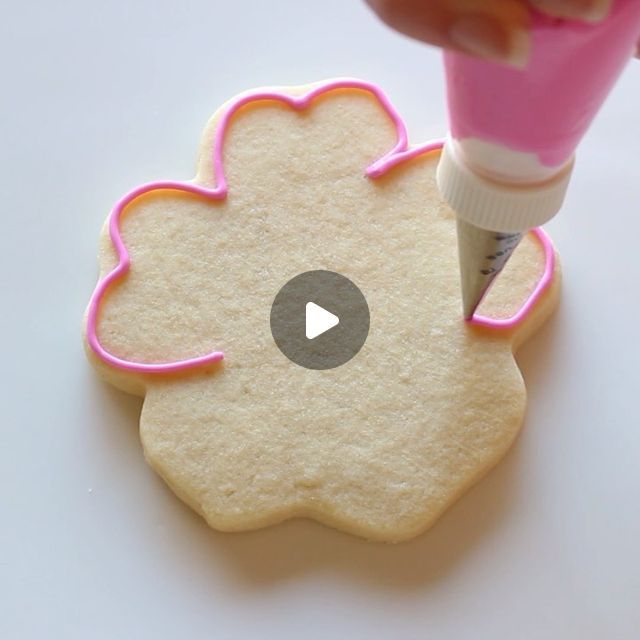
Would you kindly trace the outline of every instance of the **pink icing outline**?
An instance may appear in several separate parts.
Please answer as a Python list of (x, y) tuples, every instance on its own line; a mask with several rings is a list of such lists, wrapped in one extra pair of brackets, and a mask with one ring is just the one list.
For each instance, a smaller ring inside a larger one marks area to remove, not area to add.
[[(214, 135), (213, 162), (217, 185), (210, 189), (190, 182), (170, 181), (160, 181), (144, 184), (131, 191), (117, 202), (109, 216), (109, 234), (118, 257), (118, 264), (97, 284), (90, 301), (87, 314), (87, 338), (90, 347), (99, 358), (116, 368), (139, 373), (165, 373), (185, 370), (219, 361), (225, 356), (221, 351), (214, 351), (197, 357), (174, 361), (157, 363), (144, 363), (127, 360), (114, 355), (103, 347), (97, 334), (97, 319), (102, 300), (109, 286), (127, 273), (130, 267), (131, 261), (120, 232), (120, 224), (123, 212), (130, 203), (144, 194), (159, 190), (174, 190), (198, 195), (213, 200), (222, 200), (227, 196), (228, 188), (222, 158), (224, 140), (230, 120), (237, 110), (250, 102), (268, 100), (280, 101), (297, 110), (304, 109), (318, 96), (336, 89), (358, 89), (368, 91), (376, 97), (396, 127), (396, 142), (393, 148), (366, 168), (365, 174), (371, 178), (378, 178), (400, 163), (428, 152), (442, 148), (442, 141), (433, 141), (409, 148), (407, 129), (402, 119), (383, 91), (375, 84), (354, 79), (338, 79), (321, 84), (301, 96), (293, 96), (282, 92), (259, 90), (241, 95), (227, 107), (218, 124)], [(531, 309), (551, 280), (553, 272), (554, 254), (550, 239), (540, 230), (535, 230), (546, 252), (545, 273), (532, 294), (518, 313), (508, 320), (494, 320), (476, 315), (468, 322), (493, 328), (509, 328), (515, 326)]]
[(555, 251), (551, 240), (547, 233), (541, 228), (536, 228), (531, 231), (543, 248), (545, 256), (545, 265), (543, 273), (535, 288), (517, 313), (511, 317), (506, 319), (493, 319), (479, 314), (475, 314), (466, 322), (476, 326), (482, 326), (493, 329), (510, 329), (516, 326), (530, 313), (537, 302), (544, 292), (550, 285), (552, 281), (555, 268)]

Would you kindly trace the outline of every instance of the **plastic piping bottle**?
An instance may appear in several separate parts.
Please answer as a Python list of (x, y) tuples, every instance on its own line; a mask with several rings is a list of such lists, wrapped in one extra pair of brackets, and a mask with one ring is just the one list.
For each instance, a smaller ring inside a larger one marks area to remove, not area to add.
[[(437, 176), (440, 192), (458, 216), (458, 238), (464, 317), (469, 319), (525, 232), (548, 221), (561, 207), (571, 174), (575, 149), (633, 53), (640, 37), (640, 0), (614, 0), (610, 13), (604, 21), (596, 24), (553, 18), (536, 12), (532, 13), (530, 57), (525, 69), (517, 69), (452, 52), (445, 52), (445, 68), (450, 132), (439, 164)], [(634, 143), (640, 145), (640, 135)]]

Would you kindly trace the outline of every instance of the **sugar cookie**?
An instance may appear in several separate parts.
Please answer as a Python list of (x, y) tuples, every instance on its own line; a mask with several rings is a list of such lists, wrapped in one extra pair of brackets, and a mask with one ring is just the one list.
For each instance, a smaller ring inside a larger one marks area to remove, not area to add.
[[(124, 390), (145, 396), (139, 428), (146, 459), (176, 493), (218, 530), (233, 531), (257, 528), (293, 517), (308, 517), (372, 540), (399, 541), (418, 535), (505, 454), (522, 425), (526, 391), (512, 351), (550, 315), (558, 296), (559, 272), (552, 247), (542, 232), (531, 234), (522, 243), (473, 322), (462, 321), (454, 215), (440, 199), (435, 183), (439, 143), (409, 147), (404, 124), (379, 87), (357, 80), (337, 80), (303, 87), (261, 90), (243, 94), (222, 106), (206, 126), (199, 154), (197, 176), (192, 182), (165, 181), (139, 187), (117, 203), (102, 233), (99, 281), (84, 321), (88, 357), (105, 379)], [(362, 291), (370, 311), (369, 333), (360, 351), (345, 364), (326, 370), (311, 370), (293, 363), (280, 352), (270, 331), (270, 309), (277, 293), (293, 276), (312, 270), (327, 270), (347, 276)]]

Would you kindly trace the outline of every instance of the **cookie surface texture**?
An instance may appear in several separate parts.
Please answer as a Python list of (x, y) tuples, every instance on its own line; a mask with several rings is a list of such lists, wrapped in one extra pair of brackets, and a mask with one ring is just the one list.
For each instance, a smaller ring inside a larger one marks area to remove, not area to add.
[[(104, 378), (124, 390), (144, 396), (140, 433), (146, 459), (181, 499), (202, 515), (212, 527), (226, 532), (253, 529), (294, 517), (308, 517), (368, 539), (394, 542), (411, 538), (431, 526), (447, 507), (503, 457), (523, 425), (526, 389), (512, 352), (551, 313), (558, 296), (558, 265), (528, 315), (514, 326), (487, 328), (462, 321), (454, 215), (440, 198), (434, 178), (439, 152), (429, 145), (413, 150), (405, 143), (403, 125), (382, 94), (366, 83), (346, 81), (248, 93), (225, 104), (206, 126), (199, 154), (197, 176), (191, 183), (160, 183), (131, 193), (104, 227), (100, 249), (101, 289), (96, 290), (84, 325), (88, 356)], [(329, 270), (346, 276), (363, 292), (370, 310), (370, 328), (365, 344), (353, 359), (331, 370), (311, 370), (294, 364), (279, 351), (270, 332), (270, 309), (277, 293), (294, 275), (313, 270)], [(517, 312), (541, 279), (548, 256), (537, 236), (526, 236), (480, 311), (493, 318), (508, 318)], [(162, 371), (154, 365), (178, 362), (192, 363)], [(219, 351), (225, 356), (198, 363), (197, 358)], [(116, 231), (127, 253), (126, 260), (114, 241)]]

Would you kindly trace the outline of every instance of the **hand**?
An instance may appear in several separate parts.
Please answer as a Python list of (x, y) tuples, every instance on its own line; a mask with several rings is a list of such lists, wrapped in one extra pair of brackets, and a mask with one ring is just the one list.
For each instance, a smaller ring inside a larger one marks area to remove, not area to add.
[(529, 34), (530, 12), (535, 9), (554, 16), (596, 22), (607, 16), (613, 0), (365, 0), (368, 4), (383, 21), (395, 29), (412, 37), (438, 46), (455, 49), (480, 57), (497, 60), (520, 67), (526, 63), (530, 48)]

